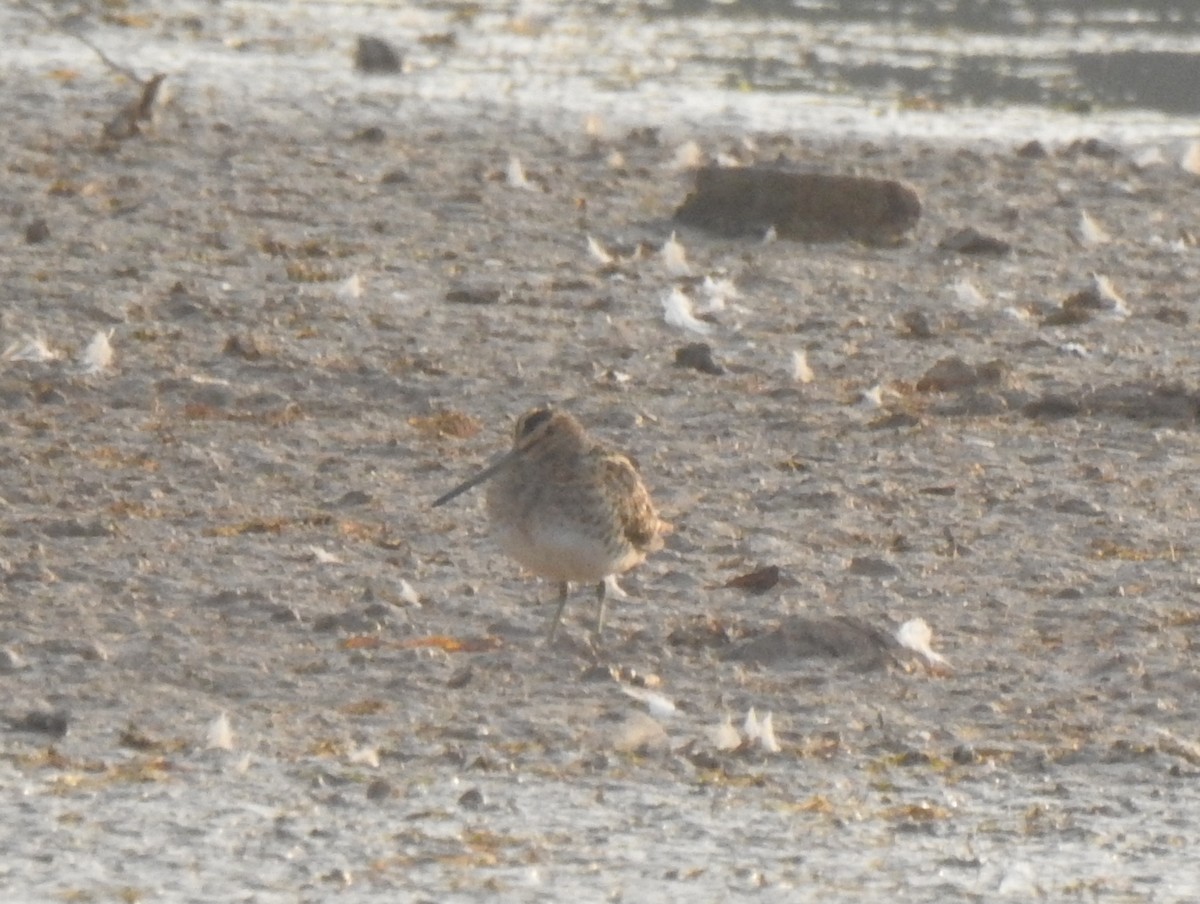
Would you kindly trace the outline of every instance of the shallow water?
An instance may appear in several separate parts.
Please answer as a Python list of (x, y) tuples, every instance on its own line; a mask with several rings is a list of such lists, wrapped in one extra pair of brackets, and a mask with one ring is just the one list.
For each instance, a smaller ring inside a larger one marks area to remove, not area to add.
[[(1196, 138), (1200, 98), (1200, 23), (1191, 2), (1087, 3), (847, 2), (707, 2), (574, 4), (552, 0), (480, 4), (375, 2), (230, 0), (219, 5), (156, 5), (144, 28), (106, 29), (101, 45), (121, 58), (174, 75), (174, 85), (209, 84), (251, 97), (296, 99), (295, 87), (304, 83), (312, 96), (355, 93), (372, 103), (486, 109), (511, 104), (561, 125), (566, 117), (593, 115), (618, 126), (656, 122), (696, 129), (725, 129), (1000, 142), (1098, 137), (1130, 146)], [(11, 60), (33, 65), (87, 60), (87, 51), (19, 10), (8, 23)], [(361, 79), (348, 63), (358, 34), (385, 37), (405, 53), (407, 76)], [(68, 24), (87, 34), (94, 20), (85, 18)]]
[(964, 2), (899, 2), (784, 3), (767, 1), (735, 3), (664, 3), (660, 15), (682, 21), (710, 16), (720, 31), (742, 42), (743, 56), (731, 48), (718, 51), (708, 61), (717, 69), (726, 69), (725, 81), (752, 90), (820, 92), (841, 86), (853, 91), (901, 95), (910, 103), (989, 105), (1031, 104), (1055, 109), (1144, 108), (1179, 114), (1200, 113), (1200, 17), (1192, 3)]

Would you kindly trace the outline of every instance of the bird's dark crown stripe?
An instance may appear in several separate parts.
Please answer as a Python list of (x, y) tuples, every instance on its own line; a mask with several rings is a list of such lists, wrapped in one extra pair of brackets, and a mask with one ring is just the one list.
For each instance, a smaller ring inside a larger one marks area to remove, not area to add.
[(535, 411), (528, 415), (520, 426), (520, 436), (523, 437), (529, 436), (536, 428), (550, 419), (552, 415), (552, 411), (546, 407)]

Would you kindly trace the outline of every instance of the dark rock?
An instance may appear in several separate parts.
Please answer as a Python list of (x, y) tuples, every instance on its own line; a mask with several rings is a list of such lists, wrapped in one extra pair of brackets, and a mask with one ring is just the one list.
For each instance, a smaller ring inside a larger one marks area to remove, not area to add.
[(454, 48), (458, 46), (458, 38), (456, 32), (445, 32), (422, 35), (417, 39), (422, 46), (433, 48)]
[(483, 808), (484, 804), (484, 798), (482, 792), (475, 788), (470, 788), (459, 797), (458, 802), (459, 806), (466, 810), (477, 811)]
[(372, 74), (389, 74), (401, 71), (402, 65), (402, 58), (389, 42), (379, 38), (366, 36), (358, 36), (355, 55), (355, 68), (362, 72)]
[(1023, 412), (1027, 417), (1042, 419), (1058, 419), (1072, 417), (1078, 415), (1083, 409), (1079, 402), (1064, 395), (1051, 393), (1029, 403), (1023, 408)]
[(1184, 309), (1164, 305), (1159, 307), (1152, 315), (1154, 319), (1167, 324), (1178, 326), (1186, 326), (1190, 321), (1190, 316)]
[(350, 634), (377, 635), (389, 621), (386, 614), (373, 613), (365, 610), (331, 613), (316, 617), (312, 623), (312, 630), (317, 633), (345, 632)]
[(847, 568), (848, 573), (858, 576), (867, 577), (882, 580), (891, 580), (899, 576), (900, 570), (894, 565), (881, 558), (865, 556), (857, 556), (852, 558)]
[(43, 218), (37, 218), (30, 222), (25, 229), (24, 237), (27, 244), (39, 244), (49, 239), (50, 233), (47, 221)]
[(999, 383), (1002, 379), (1005, 371), (1004, 365), (999, 360), (972, 366), (955, 355), (938, 361), (916, 382), (916, 389), (920, 392), (942, 392), (966, 390)]
[(267, 609), (269, 620), (274, 623), (285, 623), (298, 624), (302, 622), (301, 614), (294, 607), (281, 605), (276, 605)]
[(29, 664), (24, 657), (14, 650), (4, 648), (0, 648), (0, 673), (9, 673), (19, 671), (27, 668)]
[(252, 334), (245, 335), (232, 335), (227, 338), (222, 350), (224, 354), (250, 361), (256, 361), (264, 358), (264, 351), (258, 339)]
[(1114, 415), (1140, 421), (1175, 421), (1194, 422), (1200, 415), (1200, 394), (1181, 383), (1157, 383), (1151, 382), (1099, 386), (1084, 397), (1084, 408), (1088, 413)]
[(1006, 414), (1010, 409), (1009, 402), (1003, 395), (991, 392), (983, 392), (970, 389), (952, 397), (953, 401), (934, 407), (934, 413), (943, 416), (990, 417)]
[(917, 339), (928, 339), (935, 335), (927, 314), (916, 309), (905, 312), (901, 319), (903, 330), (902, 335)]
[(32, 388), (34, 401), (40, 405), (59, 405), (64, 404), (67, 400), (66, 396), (60, 388), (47, 381), (38, 381)]
[(224, 609), (232, 607), (256, 608), (270, 603), (268, 597), (262, 592), (241, 587), (223, 588), (200, 599), (201, 605), (210, 606), (216, 609)]
[(1011, 244), (1004, 240), (981, 232), (973, 227), (965, 227), (949, 234), (939, 242), (937, 247), (942, 250), (966, 254), (987, 254), (1001, 256), (1009, 253), (1012, 249)]
[(207, 298), (194, 294), (192, 290), (181, 282), (176, 282), (169, 291), (163, 305), (163, 313), (174, 320), (206, 313), (208, 308)]
[(674, 647), (682, 647), (695, 650), (729, 646), (734, 636), (734, 629), (727, 623), (709, 616), (700, 616), (672, 629), (667, 636), (667, 644)]
[(98, 519), (87, 521), (75, 519), (67, 519), (47, 523), (42, 528), (42, 533), (47, 537), (57, 539), (80, 538), (98, 538), (111, 536), (114, 531), (113, 526)]
[(867, 426), (873, 430), (896, 429), (907, 429), (919, 426), (922, 420), (916, 415), (909, 412), (892, 412), (884, 415), (871, 421)]
[(762, 594), (775, 587), (780, 581), (781, 571), (778, 565), (770, 565), (745, 574), (740, 575), (729, 580), (725, 583), (725, 587), (740, 589), (752, 594)]
[(627, 135), (626, 140), (629, 144), (649, 148), (655, 148), (661, 146), (661, 136), (659, 128), (651, 126), (643, 126), (632, 129)]
[(1088, 156), (1111, 161), (1117, 159), (1120, 155), (1120, 151), (1116, 146), (1097, 138), (1089, 138), (1087, 139), (1077, 139), (1073, 141), (1063, 149), (1062, 155), (1067, 157)]
[(343, 508), (349, 508), (367, 505), (374, 501), (374, 497), (370, 493), (360, 490), (350, 490), (345, 493), (338, 499), (330, 505), (330, 507)]
[(16, 717), (9, 716), (5, 717), (10, 730), (44, 734), (57, 738), (65, 736), (68, 730), (70, 719), (69, 713), (61, 710), (35, 710)]
[(760, 664), (783, 665), (806, 659), (827, 658), (850, 660), (862, 667), (879, 667), (888, 662), (900, 647), (891, 635), (860, 620), (848, 617), (818, 618), (797, 616), (789, 619), (770, 632), (738, 645), (723, 655), (725, 659)]
[(714, 359), (711, 347), (708, 343), (696, 342), (677, 348), (675, 354), (675, 365), (679, 367), (688, 367), (710, 375), (721, 375), (726, 372), (724, 367)]
[(487, 285), (469, 285), (463, 284), (454, 287), (447, 291), (445, 298), (447, 302), (462, 304), (485, 305), (494, 304), (500, 301), (503, 292), (499, 287)]
[(1072, 294), (1063, 301), (1060, 315), (1047, 317), (1044, 322), (1048, 324), (1055, 322), (1077, 323), (1086, 322), (1095, 313), (1107, 314), (1122, 318), (1129, 316), (1129, 309), (1124, 299), (1119, 295), (1106, 278), (1093, 274), (1087, 287)]
[(1076, 303), (1073, 295), (1063, 307), (1050, 311), (1041, 321), (1042, 326), (1073, 326), (1085, 323), (1092, 319), (1092, 314), (1086, 305)]
[(1056, 393), (1048, 393), (1026, 404), (1022, 410), (1027, 417), (1050, 419), (1084, 416), (1098, 417), (1113, 416), (1137, 421), (1193, 423), (1200, 419), (1200, 393), (1180, 383), (1131, 383), (1100, 386), (1075, 398)]
[(366, 791), (366, 796), (368, 800), (379, 802), (390, 798), (396, 796), (396, 789), (389, 781), (382, 779), (375, 779), (368, 784)]
[(841, 498), (837, 493), (830, 491), (818, 492), (799, 493), (790, 500), (795, 509), (818, 511), (830, 511), (840, 504)]
[(951, 754), (951, 758), (953, 762), (959, 765), (968, 765), (976, 763), (980, 761), (980, 757), (974, 748), (968, 744), (962, 744), (954, 748)]
[(1066, 514), (1078, 515), (1086, 517), (1099, 517), (1104, 514), (1104, 510), (1088, 500), (1076, 497), (1072, 497), (1055, 504), (1055, 511)]
[(897, 245), (916, 224), (922, 211), (919, 196), (911, 186), (891, 180), (797, 172), (774, 167), (726, 168), (711, 166), (697, 170), (695, 188), (675, 214), (676, 221), (726, 236), (761, 236), (773, 227), (779, 238), (803, 241), (855, 240), (874, 245)]
[(614, 674), (613, 667), (605, 664), (596, 664), (588, 667), (581, 672), (579, 680), (583, 682), (605, 682), (614, 680), (618, 677)]
[(1048, 153), (1044, 145), (1039, 141), (1035, 140), (1031, 140), (1017, 150), (1017, 156), (1028, 159), (1042, 159), (1047, 157)]

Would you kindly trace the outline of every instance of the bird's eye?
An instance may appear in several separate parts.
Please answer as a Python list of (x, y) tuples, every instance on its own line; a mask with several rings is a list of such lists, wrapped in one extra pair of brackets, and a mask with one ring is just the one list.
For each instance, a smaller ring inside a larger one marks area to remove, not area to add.
[(541, 408), (533, 411), (527, 414), (518, 422), (516, 433), (518, 438), (524, 438), (529, 436), (540, 426), (550, 419), (552, 415), (551, 409), (546, 408)]

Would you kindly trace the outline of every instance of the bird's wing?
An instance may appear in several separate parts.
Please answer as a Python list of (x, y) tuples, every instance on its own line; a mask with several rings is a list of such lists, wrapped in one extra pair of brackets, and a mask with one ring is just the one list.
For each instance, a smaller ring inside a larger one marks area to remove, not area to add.
[(671, 526), (659, 517), (648, 492), (632, 462), (624, 455), (606, 450), (599, 453), (603, 456), (601, 473), (603, 482), (602, 491), (613, 500), (623, 536), (637, 549), (648, 552), (662, 547), (662, 535), (670, 532)]

